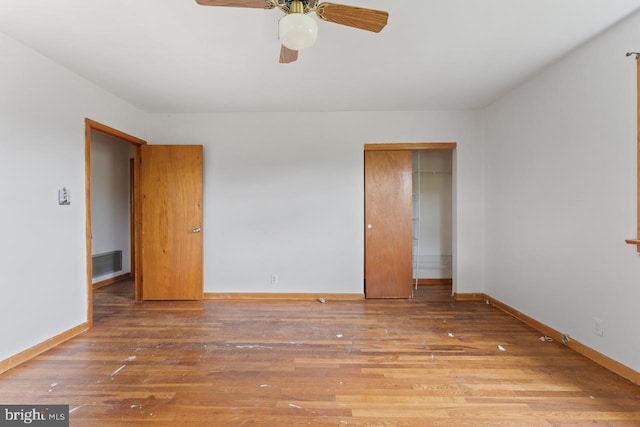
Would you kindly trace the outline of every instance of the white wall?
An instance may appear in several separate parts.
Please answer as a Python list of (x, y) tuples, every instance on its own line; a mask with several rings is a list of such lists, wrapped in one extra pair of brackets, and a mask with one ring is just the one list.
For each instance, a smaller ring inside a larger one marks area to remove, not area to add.
[[(170, 115), (155, 117), (151, 142), (163, 144), (203, 144), (205, 156), (205, 292), (266, 292), (363, 293), (364, 238), (363, 148), (365, 143), (392, 142), (456, 142), (457, 182), (456, 202), (457, 207), (454, 282), (458, 292), (483, 292), (483, 173), (480, 117), (478, 112), (410, 112), (376, 113), (335, 113)], [(279, 276), (279, 284), (271, 285), (269, 279), (272, 272)]]
[[(640, 372), (640, 309), (640, 262), (634, 246), (624, 244), (624, 238), (636, 238), (636, 63), (624, 55), (628, 50), (640, 50), (640, 15), (636, 15), (573, 53), (486, 110), (486, 290), (489, 295), (556, 329)], [(594, 317), (603, 320), (604, 337), (592, 333)]]
[(91, 138), (91, 175), (92, 207), (91, 211), (92, 233), (92, 251), (94, 255), (117, 250), (122, 250), (122, 270), (98, 276), (93, 278), (94, 283), (131, 272), (130, 191), (129, 160), (133, 158), (133, 146), (129, 143), (117, 138), (109, 136), (93, 130)]
[[(0, 33), (0, 94), (0, 187), (2, 198), (0, 205), (0, 222), (3, 226), (0, 241), (0, 271), (2, 295), (0, 299), (0, 361), (5, 359), (85, 322), (87, 318), (86, 229), (84, 118), (88, 117), (143, 138), (146, 130), (147, 115)], [(70, 190), (71, 206), (57, 205), (57, 190), (64, 187)]]
[[(154, 143), (205, 144), (205, 276), (207, 292), (278, 292), (361, 293), (363, 289), (363, 144), (377, 142), (425, 142), (454, 141), (459, 144), (454, 161), (459, 168), (455, 201), (459, 211), (453, 226), (459, 235), (454, 252), (458, 263), (454, 275), (459, 292), (483, 292), (483, 215), (483, 178), (480, 115), (476, 112), (272, 114), (221, 114), (215, 115), (149, 116), (0, 33), (0, 54), (3, 59), (0, 75), (0, 177), (3, 198), (0, 207), (0, 219), (4, 225), (0, 251), (3, 298), (0, 303), (1, 361), (87, 321), (85, 158), (84, 147), (84, 118), (88, 117)], [(72, 197), (71, 206), (57, 206), (57, 189), (67, 186)], [(271, 272), (279, 275), (280, 283), (274, 287), (268, 283)]]

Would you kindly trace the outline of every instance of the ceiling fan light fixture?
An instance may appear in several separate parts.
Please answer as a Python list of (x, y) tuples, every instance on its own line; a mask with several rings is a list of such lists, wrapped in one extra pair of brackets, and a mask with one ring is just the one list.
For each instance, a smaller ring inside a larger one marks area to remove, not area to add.
[(317, 39), (318, 31), (318, 26), (315, 20), (306, 14), (300, 13), (291, 13), (281, 18), (278, 25), (279, 31), (279, 38), (281, 42), (286, 48), (297, 51), (303, 49), (308, 48), (314, 45)]

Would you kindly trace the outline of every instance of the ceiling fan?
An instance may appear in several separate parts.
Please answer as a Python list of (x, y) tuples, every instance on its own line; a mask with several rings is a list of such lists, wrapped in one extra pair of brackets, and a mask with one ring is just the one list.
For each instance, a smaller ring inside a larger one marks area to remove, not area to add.
[(281, 42), (280, 63), (290, 63), (298, 60), (298, 51), (313, 45), (317, 38), (317, 26), (316, 21), (309, 17), (307, 13), (314, 12), (321, 20), (378, 33), (387, 25), (389, 12), (325, 2), (318, 4), (318, 0), (195, 0), (199, 4), (205, 6), (222, 6), (270, 9), (277, 8), (284, 12), (285, 16), (279, 21), (279, 38)]

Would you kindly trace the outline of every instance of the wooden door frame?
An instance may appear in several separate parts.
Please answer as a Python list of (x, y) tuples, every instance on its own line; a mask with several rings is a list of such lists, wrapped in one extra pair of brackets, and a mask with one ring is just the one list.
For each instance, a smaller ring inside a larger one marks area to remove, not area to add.
[[(376, 143), (364, 144), (364, 151), (421, 151), (438, 150), (451, 151), (453, 154), (457, 148), (457, 143), (453, 142), (432, 142), (430, 143)], [(366, 264), (366, 236), (363, 243), (364, 245), (364, 259)], [(452, 294), (455, 290), (455, 281), (452, 280)], [(363, 229), (366, 229), (366, 218), (363, 218)], [(451, 211), (455, 218), (456, 212)], [(458, 194), (457, 193), (454, 188), (454, 194)], [(454, 173), (454, 183), (456, 178)]]
[[(93, 326), (93, 295), (92, 272), (92, 228), (91, 205), (91, 150), (92, 132), (96, 131), (132, 144), (134, 148), (134, 176), (138, 174), (139, 157), (140, 153), (140, 146), (148, 143), (146, 141), (85, 117), (85, 183), (86, 205), (86, 245), (87, 257), (86, 261), (87, 267), (88, 308), (87, 313), (87, 320), (90, 328)], [(139, 205), (139, 201), (138, 180), (131, 185), (134, 191), (133, 199), (133, 205), (131, 206), (133, 223), (131, 225), (133, 236), (134, 247), (131, 249), (136, 251), (134, 256), (136, 265), (131, 267), (133, 271), (140, 272), (139, 263), (140, 258), (138, 253), (140, 249), (139, 240), (140, 221), (141, 221)], [(139, 299), (141, 294), (141, 279), (139, 274), (134, 275), (136, 299)]]
[(625, 239), (625, 242), (629, 244), (636, 245), (636, 251), (640, 254), (640, 53), (634, 52), (626, 53), (627, 56), (636, 55), (636, 95), (637, 99), (636, 106), (637, 121), (636, 119), (637, 135), (637, 157), (636, 162), (637, 184), (636, 208), (637, 224), (637, 230), (636, 237), (632, 239)]

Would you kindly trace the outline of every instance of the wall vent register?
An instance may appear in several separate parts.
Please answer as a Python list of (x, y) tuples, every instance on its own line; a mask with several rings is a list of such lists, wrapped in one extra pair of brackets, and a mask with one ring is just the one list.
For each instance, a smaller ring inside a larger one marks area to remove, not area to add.
[(117, 272), (122, 270), (122, 250), (117, 250), (94, 255), (92, 256), (92, 277), (95, 278), (107, 274)]

